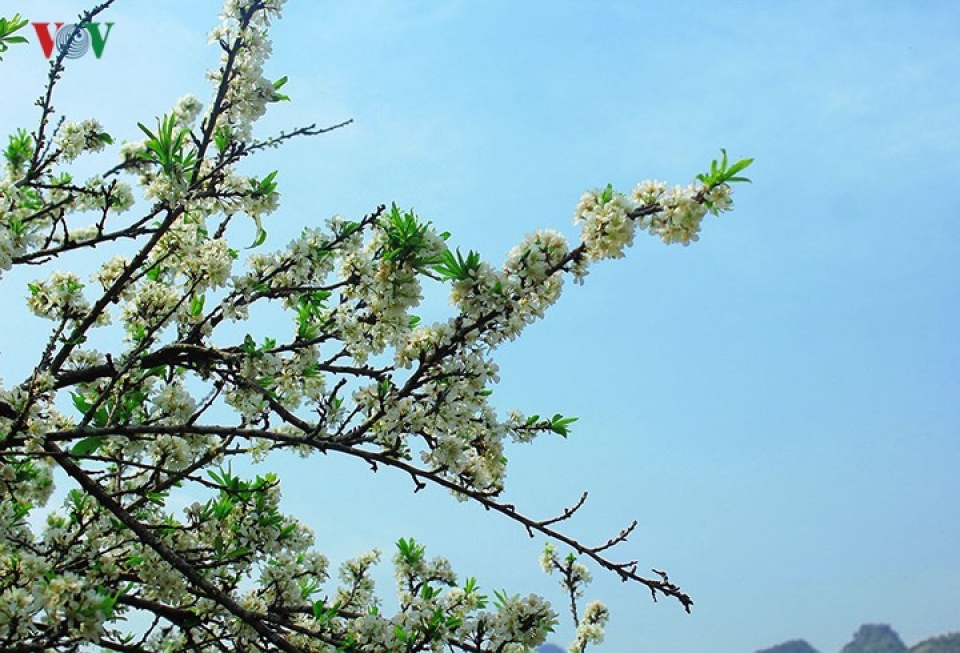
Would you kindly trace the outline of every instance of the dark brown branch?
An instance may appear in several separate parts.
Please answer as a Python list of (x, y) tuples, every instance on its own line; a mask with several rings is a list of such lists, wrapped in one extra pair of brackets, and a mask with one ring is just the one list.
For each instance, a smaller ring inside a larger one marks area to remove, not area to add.
[(54, 442), (48, 441), (43, 445), (46, 451), (82, 489), (135, 534), (140, 542), (152, 549), (166, 562), (179, 572), (195, 589), (198, 593), (214, 601), (243, 621), (265, 639), (287, 653), (301, 653), (298, 648), (293, 646), (279, 634), (267, 626), (253, 613), (219, 590), (209, 581), (198, 573), (194, 567), (166, 544), (146, 526), (132, 515), (95, 482), (64, 452)]
[(556, 517), (538, 522), (542, 526), (546, 526), (566, 520), (572, 517), (584, 504), (588, 496), (588, 494), (585, 490), (575, 505), (565, 508), (562, 514)]
[(601, 555), (603, 551), (625, 540), (635, 527), (634, 523), (600, 546), (591, 547), (551, 527), (555, 520), (537, 520), (523, 515), (511, 504), (501, 502), (483, 492), (449, 480), (437, 472), (419, 468), (406, 462), (375, 451), (371, 451), (329, 440), (320, 441), (297, 437), (268, 430), (206, 425), (132, 425), (97, 429), (86, 429), (79, 433), (75, 431), (61, 431), (48, 433), (48, 441), (73, 439), (80, 436), (105, 435), (179, 434), (188, 433), (238, 436), (252, 439), (263, 438), (282, 444), (296, 446), (307, 444), (322, 452), (335, 451), (364, 460), (375, 468), (380, 465), (391, 467), (402, 471), (421, 483), (428, 482), (472, 499), (488, 510), (500, 513), (524, 527), (529, 534), (539, 533), (555, 541), (560, 542), (592, 560), (601, 567), (615, 573), (624, 581), (634, 581), (647, 587), (656, 599), (657, 593), (677, 599), (689, 613), (693, 603), (691, 597), (670, 581), (647, 578), (636, 573), (637, 561), (616, 562)]

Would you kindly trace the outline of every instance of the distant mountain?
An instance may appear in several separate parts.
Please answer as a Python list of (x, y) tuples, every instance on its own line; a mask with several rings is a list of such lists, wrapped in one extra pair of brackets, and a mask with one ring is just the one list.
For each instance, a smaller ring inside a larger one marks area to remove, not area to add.
[[(960, 633), (950, 633), (929, 638), (916, 644), (908, 649), (894, 629), (885, 624), (865, 624), (854, 634), (852, 640), (843, 647), (840, 653), (960, 653)], [(773, 647), (761, 650), (755, 653), (819, 653), (810, 644), (803, 640), (792, 640)], [(547, 649), (545, 653), (558, 653), (552, 649)]]
[[(885, 624), (865, 624), (853, 635), (853, 639), (843, 647), (840, 653), (960, 653), (960, 632), (941, 635), (924, 640), (908, 649), (894, 629)], [(820, 653), (805, 640), (798, 639), (785, 642), (772, 647), (756, 651), (756, 653)], [(566, 653), (565, 649), (557, 645), (549, 643), (539, 647), (536, 653)]]
[(953, 633), (935, 637), (925, 640), (910, 648), (908, 653), (960, 653), (960, 633)]
[(817, 653), (819, 652), (804, 640), (792, 640), (758, 652), (756, 653)]
[(862, 626), (854, 635), (852, 640), (841, 649), (841, 653), (908, 653), (908, 650), (896, 632), (890, 626), (883, 624), (867, 624)]

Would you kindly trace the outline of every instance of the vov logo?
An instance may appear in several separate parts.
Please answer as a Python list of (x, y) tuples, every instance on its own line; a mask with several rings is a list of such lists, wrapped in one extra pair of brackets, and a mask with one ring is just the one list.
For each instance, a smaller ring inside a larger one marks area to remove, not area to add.
[[(85, 55), (92, 48), (95, 58), (100, 59), (102, 55), (114, 23), (98, 23), (92, 22), (79, 25), (68, 23), (61, 23), (33, 22), (32, 25), (36, 32), (44, 56), (48, 59), (52, 56), (55, 46), (58, 53), (64, 53), (67, 58), (76, 59)], [(105, 30), (101, 29), (105, 25)]]

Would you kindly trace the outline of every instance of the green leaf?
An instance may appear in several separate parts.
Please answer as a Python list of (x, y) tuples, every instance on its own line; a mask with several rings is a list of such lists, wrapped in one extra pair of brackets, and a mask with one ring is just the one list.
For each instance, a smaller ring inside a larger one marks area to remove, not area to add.
[(249, 547), (239, 547), (227, 553), (224, 557), (227, 559), (234, 559), (243, 557), (250, 553)]
[(252, 249), (260, 246), (266, 241), (267, 233), (262, 225), (262, 221), (259, 215), (254, 215), (253, 217), (256, 227), (256, 236), (252, 244), (246, 249)]
[[(157, 141), (157, 138), (155, 134), (141, 122), (137, 122), (138, 129), (141, 129), (148, 138), (149, 141)], [(149, 148), (149, 143), (147, 145)]]
[(71, 395), (74, 405), (81, 414), (85, 414), (91, 408), (91, 404), (89, 402), (84, 396), (79, 393), (73, 392)]
[(162, 274), (164, 270), (160, 265), (157, 264), (152, 267), (146, 271), (146, 275), (149, 280), (154, 281), (159, 281)]
[(240, 350), (244, 353), (248, 355), (254, 355), (258, 352), (255, 340), (250, 334), (246, 334), (244, 338), (243, 342), (240, 346)]
[(729, 159), (726, 150), (721, 148), (722, 157), (719, 163), (715, 158), (711, 163), (710, 169), (709, 173), (702, 173), (697, 175), (696, 178), (707, 186), (713, 187), (721, 184), (741, 182), (751, 183), (749, 179), (736, 174), (745, 169), (753, 163), (753, 158), (742, 159), (729, 166)]
[(746, 168), (754, 162), (754, 158), (749, 158), (740, 160), (726, 171), (731, 175), (735, 174)]
[(480, 267), (480, 256), (478, 252), (470, 250), (464, 259), (458, 247), (455, 253), (447, 249), (439, 258), (438, 264), (434, 265), (432, 269), (442, 280), (465, 281), (473, 277)]
[(604, 189), (601, 194), (600, 203), (605, 204), (613, 200), (615, 194), (613, 189), (612, 184), (608, 184)]
[(277, 184), (274, 180), (279, 172), (275, 170), (266, 176), (262, 181), (258, 181), (255, 179), (251, 179), (251, 182), (255, 196), (266, 196), (274, 192), (277, 188)]
[(569, 425), (578, 420), (576, 417), (565, 418), (558, 413), (554, 415), (551, 420), (550, 427), (551, 431), (564, 437), (568, 436), (570, 432)]
[(197, 163), (197, 153), (193, 148), (188, 149), (186, 141), (190, 131), (182, 127), (178, 128), (175, 119), (172, 115), (168, 115), (157, 119), (157, 129), (156, 134), (141, 123), (136, 123), (148, 138), (144, 144), (146, 150), (138, 154), (138, 158), (153, 162), (159, 165), (165, 174), (180, 180), (188, 178), (195, 170)]
[(403, 211), (394, 203), (389, 211), (378, 221), (378, 225), (388, 240), (379, 253), (383, 260), (401, 265), (406, 264), (421, 272), (444, 262), (444, 254), (436, 250), (435, 241), (429, 237), (430, 223), (422, 223), (414, 211)]
[(494, 606), (501, 610), (505, 609), (507, 605), (511, 602), (511, 598), (505, 590), (494, 590), (495, 599), (494, 602)]
[(101, 428), (107, 425), (108, 419), (108, 412), (106, 406), (102, 406), (96, 410), (93, 421), (96, 426)]
[(18, 170), (29, 161), (32, 154), (33, 144), (33, 138), (25, 129), (18, 129), (15, 133), (9, 136), (7, 148), (4, 151), (4, 156), (9, 164), (14, 170)]
[(156, 505), (161, 506), (165, 506), (165, 501), (169, 493), (167, 492), (146, 492), (143, 496), (150, 502)]
[(16, 44), (27, 43), (27, 38), (20, 36), (11, 36), (17, 31), (21, 29), (27, 25), (29, 21), (20, 17), (19, 12), (10, 19), (0, 18), (0, 54), (8, 50), (10, 44)]
[(106, 620), (109, 620), (112, 616), (116, 604), (120, 594), (120, 591), (116, 595), (102, 594), (102, 598), (100, 606), (100, 609)]
[(217, 150), (221, 152), (225, 151), (231, 140), (231, 130), (229, 125), (221, 125), (217, 127), (214, 136), (214, 143)]
[(288, 82), (288, 76), (284, 75), (273, 83), (274, 92), (270, 99), (271, 102), (288, 101), (290, 100), (289, 96), (276, 92)]
[(90, 436), (79, 441), (74, 445), (71, 451), (72, 455), (76, 457), (89, 456), (96, 452), (102, 444), (105, 436)]
[(197, 317), (201, 315), (203, 311), (205, 300), (205, 295), (199, 295), (191, 298), (190, 313), (192, 317)]
[(396, 543), (398, 548), (400, 557), (403, 561), (412, 566), (417, 565), (423, 558), (425, 554), (425, 546), (417, 543), (414, 538), (407, 539), (401, 538)]

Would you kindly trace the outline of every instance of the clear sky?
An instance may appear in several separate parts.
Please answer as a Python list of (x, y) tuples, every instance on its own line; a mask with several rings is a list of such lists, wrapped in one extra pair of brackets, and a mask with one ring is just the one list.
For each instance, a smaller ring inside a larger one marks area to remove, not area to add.
[[(276, 30), (270, 75), (288, 75), (292, 103), (277, 107), (261, 125), (264, 131), (354, 118), (355, 125), (319, 139), (301, 140), (249, 164), (264, 173), (279, 167), (283, 206), (267, 226), (275, 246), (336, 212), (355, 217), (394, 200), (453, 233), (453, 243), (497, 262), (526, 231), (549, 226), (576, 237), (570, 216), (582, 190), (611, 183), (623, 191), (647, 177), (685, 184), (725, 147), (733, 157), (754, 156), (753, 185), (737, 187), (735, 212), (708, 220), (700, 241), (687, 249), (640, 237), (626, 259), (599, 265), (581, 288), (570, 284), (558, 307), (499, 355), (503, 379), (495, 395), (500, 407), (580, 416), (572, 438), (512, 449), (508, 498), (532, 515), (548, 517), (589, 489), (590, 501), (569, 530), (594, 542), (608, 538), (635, 516), (641, 523), (622, 555), (667, 571), (695, 600), (693, 614), (598, 572), (589, 594), (607, 601), (613, 614), (607, 637), (610, 651), (746, 653), (800, 636), (825, 653), (837, 651), (862, 622), (890, 622), (909, 645), (927, 636), (960, 629), (960, 346), (957, 341), (960, 245), (956, 191), (960, 167), (960, 6), (950, 1), (661, 2), (607, 1), (290, 1)], [(321, 547), (335, 562), (411, 534), (486, 587), (545, 593), (562, 606), (562, 596), (536, 564), (542, 540), (529, 540), (522, 529), (432, 490), (413, 496), (408, 478), (327, 457), (271, 463), (284, 473), (286, 507), (315, 527)], [(203, 75), (219, 55), (205, 40), (220, 4), (209, 0), (120, 0), (104, 19), (115, 23), (101, 60), (89, 55), (70, 64), (56, 106), (72, 118), (98, 117), (117, 138), (139, 139), (136, 121), (151, 122), (185, 92), (210, 97)], [(32, 126), (47, 65), (34, 38), (0, 63), (0, 132)], [(32, 273), (4, 278), (4, 340), (27, 343), (38, 323), (17, 308)], [(86, 2), (2, 0), (0, 13), (19, 11), (33, 21), (70, 21)], [(25, 346), (0, 358), (6, 384), (22, 379)], [(427, 304), (441, 314), (444, 300), (432, 297)]]

